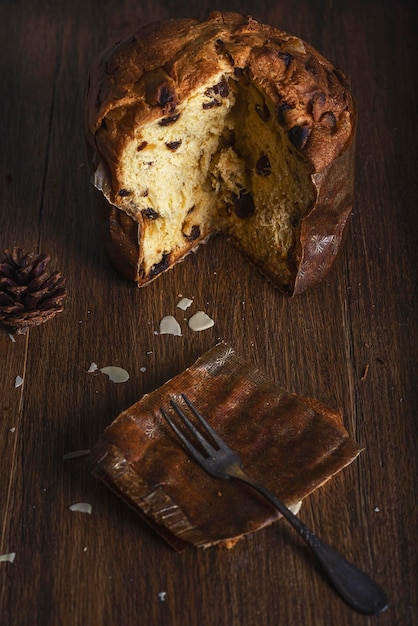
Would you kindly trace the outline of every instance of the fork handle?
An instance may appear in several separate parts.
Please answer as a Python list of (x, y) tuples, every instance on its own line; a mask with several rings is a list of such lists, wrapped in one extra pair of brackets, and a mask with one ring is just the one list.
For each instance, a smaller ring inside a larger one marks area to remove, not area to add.
[(388, 598), (383, 589), (372, 579), (366, 574), (348, 561), (322, 540), (312, 531), (280, 500), (262, 485), (248, 476), (240, 470), (233, 477), (251, 486), (264, 496), (298, 532), (309, 546), (317, 558), (332, 585), (346, 603), (358, 612), (371, 615), (381, 613), (388, 608)]

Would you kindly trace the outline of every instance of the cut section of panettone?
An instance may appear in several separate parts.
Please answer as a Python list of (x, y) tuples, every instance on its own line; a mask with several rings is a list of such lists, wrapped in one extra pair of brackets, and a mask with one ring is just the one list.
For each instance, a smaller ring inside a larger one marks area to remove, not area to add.
[(103, 53), (91, 69), (86, 104), (86, 133), (93, 151), (94, 184), (100, 191), (101, 216), (109, 253), (117, 267), (141, 286), (150, 282), (214, 233), (224, 233), (283, 292), (293, 295), (319, 282), (333, 265), (352, 206), (355, 122), (355, 110), (348, 84), (342, 73), (303, 40), (239, 14), (213, 12), (207, 21), (183, 19), (152, 23)]
[(190, 367), (142, 399), (124, 412), (107, 428), (91, 454), (92, 472), (138, 513), (174, 548), (180, 551), (188, 545), (206, 547), (217, 545), (231, 547), (242, 537), (269, 525), (280, 517), (279, 513), (254, 491), (235, 481), (220, 481), (211, 477), (189, 457), (161, 415), (160, 407), (170, 410), (170, 397), (182, 402), (180, 393), (185, 393), (229, 445), (240, 454), (246, 472), (270, 490), (290, 507), (297, 507), (302, 500), (356, 458), (360, 450), (343, 426), (341, 415), (315, 400), (309, 400), (288, 392), (267, 378), (251, 364), (239, 357), (231, 347), (220, 343), (200, 358)]

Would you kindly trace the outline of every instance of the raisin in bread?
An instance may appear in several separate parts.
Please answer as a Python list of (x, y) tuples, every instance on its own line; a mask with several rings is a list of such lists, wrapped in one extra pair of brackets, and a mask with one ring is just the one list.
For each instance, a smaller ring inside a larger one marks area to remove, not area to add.
[(103, 53), (94, 64), (90, 74), (86, 100), (86, 132), (94, 154), (94, 185), (99, 189), (109, 254), (119, 269), (141, 287), (173, 265), (212, 234), (223, 233), (282, 291), (293, 295), (320, 281), (334, 262), (352, 206), (355, 110), (346, 78), (309, 45), (298, 38), (239, 14), (214, 12), (204, 21), (181, 19), (152, 23)]

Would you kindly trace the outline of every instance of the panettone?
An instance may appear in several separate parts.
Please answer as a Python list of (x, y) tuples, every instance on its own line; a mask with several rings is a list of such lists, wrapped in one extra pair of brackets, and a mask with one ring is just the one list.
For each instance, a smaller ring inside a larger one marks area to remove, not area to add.
[(355, 121), (354, 103), (345, 77), (307, 43), (291, 35), (238, 14), (214, 12), (206, 21), (179, 19), (152, 23), (104, 52), (96, 61), (90, 73), (86, 103), (86, 132), (93, 151), (94, 185), (100, 190), (102, 219), (110, 256), (119, 269), (141, 287), (172, 266), (211, 234), (224, 233), (280, 290), (293, 295), (320, 281), (334, 262), (352, 206)]

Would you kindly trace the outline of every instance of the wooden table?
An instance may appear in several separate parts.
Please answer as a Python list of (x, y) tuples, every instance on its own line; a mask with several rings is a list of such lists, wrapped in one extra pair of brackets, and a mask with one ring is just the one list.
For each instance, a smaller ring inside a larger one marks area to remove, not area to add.
[[(216, 239), (142, 291), (122, 279), (110, 265), (103, 251), (86, 161), (82, 114), (84, 85), (90, 62), (104, 47), (148, 21), (179, 16), (206, 16), (213, 6), (206, 2), (71, 1), (5, 0), (0, 1), (0, 47), (2, 93), (0, 101), (1, 183), (0, 246), (47, 252), (67, 280), (68, 293), (63, 314), (21, 336), (0, 330), (0, 554), (16, 553), (14, 562), (1, 562), (0, 623), (4, 626), (301, 626), (376, 624), (406, 626), (418, 623), (416, 534), (417, 518), (417, 217), (418, 186), (417, 163), (417, 20), (413, 1), (379, 2), (354, 0), (275, 2), (224, 2), (221, 8), (238, 10), (305, 38), (348, 74), (358, 105), (356, 201), (346, 245), (336, 268), (320, 286), (291, 301), (281, 296), (224, 240)], [(346, 428), (365, 450), (355, 462), (305, 501), (301, 514), (306, 523), (385, 586), (391, 601), (390, 610), (376, 618), (363, 617), (346, 607), (324, 581), (295, 533), (281, 522), (240, 542), (232, 551), (213, 549), (176, 554), (122, 503), (89, 474), (85, 457), (65, 461), (65, 453), (91, 448), (106, 426), (125, 408), (193, 362), (221, 338), (288, 389), (317, 399), (343, 412)], [(195, 309), (203, 309), (216, 321), (213, 328), (200, 333), (185, 330), (182, 337), (155, 335), (161, 317), (175, 313), (179, 294), (193, 298)], [(130, 372), (129, 382), (114, 385), (106, 376), (86, 373), (92, 362), (99, 366), (118, 365)], [(70, 512), (69, 505), (82, 501), (92, 504), (92, 515)], [(23, 377), (23, 385), (15, 387), (16, 376)]]

